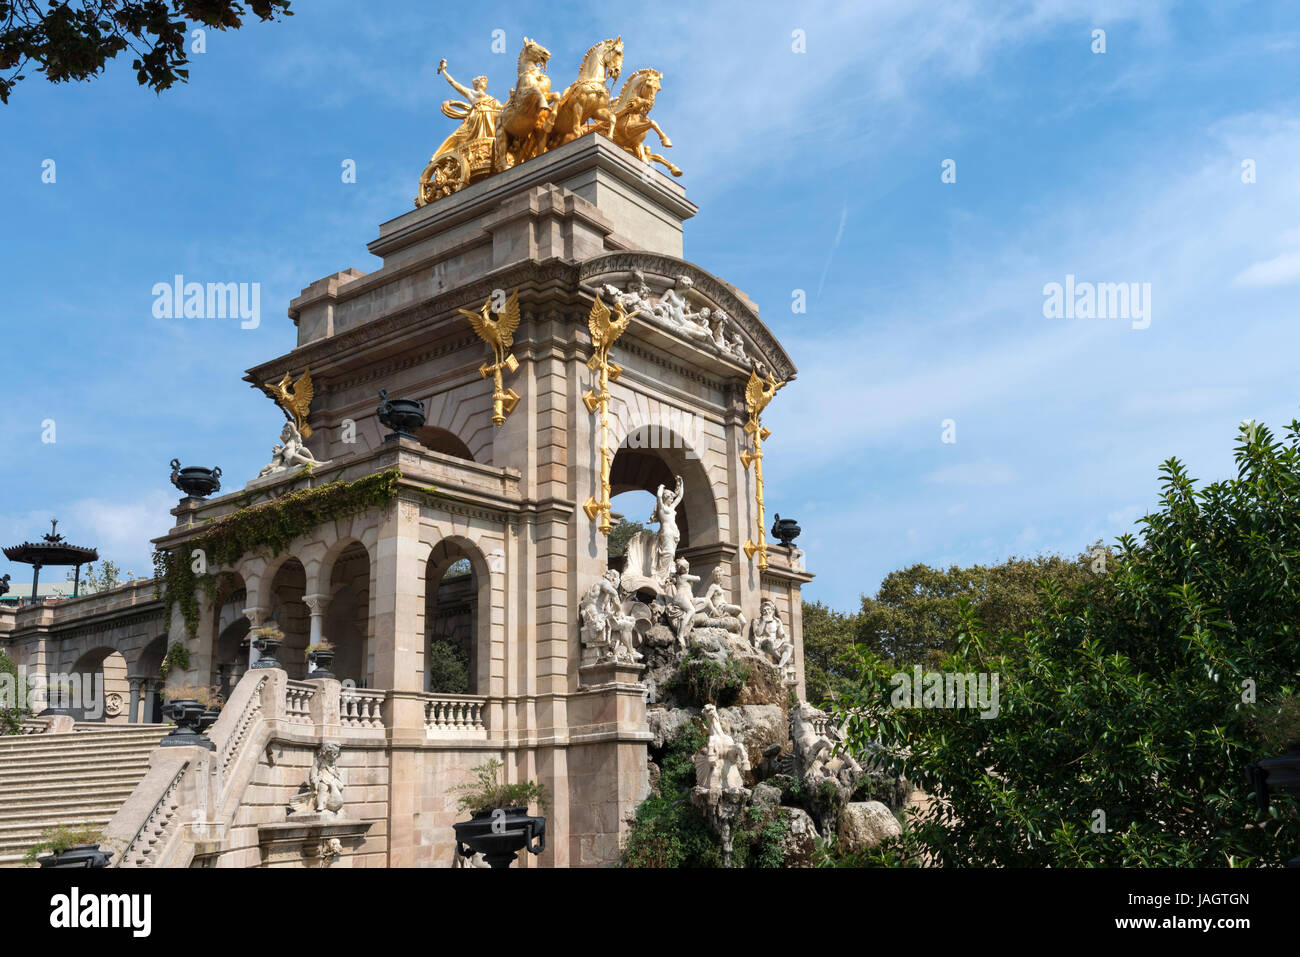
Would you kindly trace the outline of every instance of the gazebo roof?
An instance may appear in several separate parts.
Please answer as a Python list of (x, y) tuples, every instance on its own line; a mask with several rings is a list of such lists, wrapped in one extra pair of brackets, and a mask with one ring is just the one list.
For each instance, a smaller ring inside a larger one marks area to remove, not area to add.
[(57, 518), (52, 523), (52, 532), (44, 535), (41, 542), (25, 542), (19, 545), (2, 548), (4, 555), (12, 561), (38, 566), (79, 565), (95, 561), (99, 558), (95, 548), (72, 545), (56, 532)]

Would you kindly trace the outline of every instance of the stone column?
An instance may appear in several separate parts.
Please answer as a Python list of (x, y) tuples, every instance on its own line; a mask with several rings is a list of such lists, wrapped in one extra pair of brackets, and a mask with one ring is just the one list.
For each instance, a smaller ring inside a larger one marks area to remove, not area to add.
[(250, 643), (248, 667), (252, 668), (260, 658), (261, 654), (256, 647), (256, 640), (252, 635), (252, 631), (262, 626), (270, 609), (258, 606), (250, 606), (242, 609), (242, 613), (247, 617), (250, 623)]
[(303, 601), (310, 611), (310, 629), (309, 646), (322, 642), (324, 617), (328, 606), (329, 595), (317, 593), (303, 596)]
[(128, 716), (128, 722), (132, 724), (140, 723), (140, 707), (141, 687), (144, 679), (139, 676), (128, 676), (129, 692), (130, 702)]

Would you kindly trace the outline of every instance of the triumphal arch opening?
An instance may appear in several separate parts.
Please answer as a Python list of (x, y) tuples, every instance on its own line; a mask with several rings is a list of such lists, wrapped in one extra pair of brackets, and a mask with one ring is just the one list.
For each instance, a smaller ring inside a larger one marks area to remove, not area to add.
[[(225, 705), (207, 733), (215, 748), (165, 748), (107, 828), (124, 846), (117, 865), (252, 866), (302, 860), (358, 866), (453, 865), (457, 786), (489, 758), (501, 760), (506, 780), (536, 780), (549, 791), (547, 847), (530, 866), (614, 865), (621, 831), (651, 786), (647, 755), (653, 713), (685, 657), (762, 661), (783, 695), (803, 699), (801, 586), (812, 578), (788, 535), (773, 535), (763, 482), (766, 407), (795, 376), (794, 364), (744, 292), (683, 257), (683, 231), (695, 211), (651, 109), (672, 87), (654, 68), (625, 69), (622, 38), (595, 43), (569, 86), (552, 90), (546, 48), (524, 40), (514, 88), (502, 102), (481, 78), (455, 88), (442, 113), (458, 122), (413, 182), (415, 206), (381, 225), (367, 247), (383, 264), (368, 273), (351, 267), (312, 282), (288, 305), (297, 345), (246, 371), (245, 382), (267, 394), (267, 464), (257, 476), (222, 476), (223, 489), (182, 497), (160, 537), (156, 587), (19, 609), (8, 624), (12, 648), (32, 668), (55, 673), (102, 647), (123, 656), (128, 699), (109, 724), (155, 721), (160, 673), (221, 690)], [(345, 815), (291, 804), (306, 780), (321, 780), (337, 764)], [(649, 509), (621, 516), (616, 498), (636, 490)]]

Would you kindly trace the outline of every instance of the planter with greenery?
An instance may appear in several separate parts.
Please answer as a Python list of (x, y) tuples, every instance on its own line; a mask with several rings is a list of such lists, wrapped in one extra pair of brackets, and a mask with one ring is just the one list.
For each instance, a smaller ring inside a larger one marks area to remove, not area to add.
[(163, 708), (164, 716), (176, 725), (175, 729), (160, 742), (160, 746), (198, 746), (215, 751), (215, 744), (204, 734), (219, 716), (222, 702), (215, 688), (195, 685), (179, 685), (167, 688), (164, 692), (166, 703)]
[(535, 855), (545, 850), (545, 817), (528, 815), (528, 807), (534, 803), (544, 812), (548, 800), (545, 788), (536, 782), (528, 781), (505, 784), (500, 781), (501, 761), (492, 758), (485, 764), (474, 768), (475, 780), (452, 789), (463, 793), (457, 804), (460, 810), (471, 814), (470, 820), (454, 824), (458, 853), (466, 858), (480, 852), (491, 868), (508, 868), (522, 848)]
[(24, 855), (24, 862), (29, 865), (37, 862), (41, 868), (87, 868), (106, 867), (113, 852), (99, 851), (98, 844), (103, 838), (102, 832), (97, 828), (89, 826), (77, 827), (59, 825), (54, 828), (43, 830), (40, 843), (29, 848)]
[(326, 639), (318, 643), (309, 645), (305, 651), (306, 660), (311, 670), (306, 677), (310, 680), (335, 677), (330, 669), (335, 659), (335, 646)]
[(284, 640), (284, 633), (273, 621), (266, 625), (252, 629), (251, 634), (254, 645), (260, 653), (259, 660), (251, 667), (256, 668), (278, 668), (282, 667), (276, 656)]

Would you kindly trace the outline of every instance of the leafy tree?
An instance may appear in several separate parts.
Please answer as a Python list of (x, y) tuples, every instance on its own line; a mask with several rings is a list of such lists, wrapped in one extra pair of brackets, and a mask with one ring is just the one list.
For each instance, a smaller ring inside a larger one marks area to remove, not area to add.
[(861, 610), (856, 619), (856, 641), (871, 648), (878, 654), (900, 665), (933, 664), (953, 649), (963, 601), (972, 603), (975, 615), (994, 631), (1006, 630), (1019, 634), (1035, 615), (1038, 604), (1037, 590), (1041, 581), (1053, 580), (1068, 588), (1094, 578), (1086, 554), (1072, 561), (1056, 556), (1040, 556), (1030, 559), (1011, 558), (997, 565), (962, 568), (953, 565), (945, 571), (920, 564), (888, 574), (874, 598), (863, 597)]
[(469, 682), (468, 659), (465, 653), (457, 643), (443, 639), (437, 639), (430, 643), (429, 658), (430, 680), (429, 688), (431, 692), (449, 694), (464, 694), (469, 692)]
[(139, 84), (160, 92), (188, 79), (186, 43), (190, 22), (219, 30), (240, 29), (247, 9), (264, 22), (291, 15), (289, 0), (77, 0), (0, 0), (0, 71), (9, 75), (0, 76), (0, 103), (8, 103), (11, 91), (32, 64), (52, 83), (87, 80), (101, 73), (109, 61), (129, 49), (137, 55), (132, 64)]
[(829, 696), (838, 693), (854, 674), (851, 655), (858, 625), (858, 616), (829, 608), (820, 602), (812, 603), (804, 602), (803, 607), (803, 641), (806, 694), (808, 701), (818, 705)]
[(610, 530), (607, 546), (609, 557), (616, 557), (625, 554), (628, 541), (636, 532), (649, 530), (643, 523), (620, 519)]
[[(80, 579), (79, 591), (83, 594), (90, 594), (110, 590), (123, 584), (122, 573), (118, 565), (112, 561), (106, 560), (101, 563), (98, 572), (93, 562), (83, 567)], [(69, 571), (66, 577), (69, 582), (74, 580), (74, 571)], [(133, 581), (135, 576), (127, 571), (127, 581)]]
[[(896, 666), (869, 645), (856, 650), (860, 674), (855, 687), (838, 700), (837, 719), (848, 721), (848, 738), (856, 748), (877, 740), (884, 748), (876, 754), (935, 798), (930, 812), (913, 821), (910, 852), (940, 865), (1015, 866), (1134, 866), (1279, 864), (1300, 850), (1300, 824), (1294, 799), (1275, 793), (1268, 814), (1258, 812), (1242, 770), (1247, 763), (1276, 755), (1286, 740), (1300, 738), (1297, 680), (1300, 668), (1300, 579), (1292, 571), (1300, 553), (1300, 421), (1293, 421), (1282, 443), (1260, 426), (1236, 447), (1237, 477), (1199, 488), (1175, 458), (1163, 463), (1160, 508), (1140, 521), (1142, 538), (1124, 535), (1105, 575), (1070, 590), (1050, 581), (1042, 588), (1036, 616), (1023, 631), (992, 629), (965, 603), (944, 671), (999, 675), (999, 714), (986, 721), (973, 709), (891, 707)], [(883, 863), (910, 849), (900, 840), (874, 856)]]

